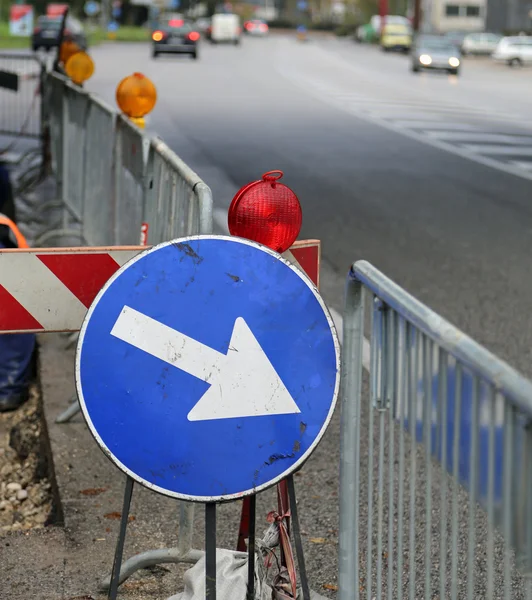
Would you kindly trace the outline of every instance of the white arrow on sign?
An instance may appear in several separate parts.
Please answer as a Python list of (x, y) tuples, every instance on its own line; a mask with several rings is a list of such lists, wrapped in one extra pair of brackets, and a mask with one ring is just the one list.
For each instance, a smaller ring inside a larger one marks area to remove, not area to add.
[(223, 354), (174, 329), (125, 305), (111, 331), (111, 335), (210, 384), (209, 388), (188, 414), (188, 421), (196, 421), (300, 413), (300, 410), (255, 337), (242, 317), (236, 318), (227, 353)]

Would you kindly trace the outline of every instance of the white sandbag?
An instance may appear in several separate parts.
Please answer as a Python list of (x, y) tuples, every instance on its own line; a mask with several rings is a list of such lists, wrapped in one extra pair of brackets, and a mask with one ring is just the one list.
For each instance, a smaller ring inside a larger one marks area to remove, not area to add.
[[(216, 590), (217, 600), (246, 600), (248, 575), (248, 554), (244, 552), (239, 552), (222, 549), (217, 549), (217, 585)], [(184, 591), (167, 600), (205, 600), (205, 555), (196, 564), (185, 573), (184, 580)], [(273, 591), (260, 580), (266, 576), (257, 559), (255, 571), (255, 600), (271, 600)]]
[[(257, 551), (255, 559), (255, 600), (293, 600), (290, 590), (289, 579), (285, 568), (280, 570), (275, 577), (265, 568), (264, 558), (272, 554), (274, 548), (279, 545), (279, 524), (273, 521), (264, 533), (263, 539), (256, 539)], [(238, 552), (225, 549), (217, 549), (216, 558), (217, 565), (216, 574), (217, 579), (216, 595), (218, 600), (247, 600), (248, 562), (248, 552)], [(173, 596), (167, 600), (205, 600), (205, 555), (192, 567), (186, 571), (184, 578), (184, 591)], [(311, 591), (309, 600), (327, 600), (323, 596)], [(297, 600), (303, 600), (301, 588), (297, 588)], [(277, 562), (274, 558), (269, 563), (271, 567), (278, 566)]]

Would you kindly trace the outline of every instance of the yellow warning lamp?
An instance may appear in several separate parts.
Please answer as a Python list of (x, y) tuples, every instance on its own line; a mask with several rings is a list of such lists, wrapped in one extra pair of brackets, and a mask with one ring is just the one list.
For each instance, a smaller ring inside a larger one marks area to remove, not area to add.
[(94, 71), (94, 62), (88, 54), (82, 51), (80, 51), (69, 57), (65, 65), (65, 69), (66, 73), (71, 80), (78, 85), (81, 85), (93, 75)]
[(81, 51), (81, 48), (74, 42), (70, 40), (62, 42), (60, 49), (59, 56), (59, 60), (65, 65), (70, 57), (76, 53)]
[(131, 121), (141, 128), (144, 127), (144, 116), (153, 110), (157, 100), (157, 94), (156, 89), (152, 81), (141, 73), (135, 73), (123, 79), (118, 85), (116, 91), (116, 100), (119, 107), (123, 113), (129, 117)]

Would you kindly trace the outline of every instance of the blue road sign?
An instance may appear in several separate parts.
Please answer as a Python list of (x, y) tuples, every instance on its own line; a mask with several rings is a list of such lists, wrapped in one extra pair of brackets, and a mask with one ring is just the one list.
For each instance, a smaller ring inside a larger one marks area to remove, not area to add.
[(99, 13), (100, 9), (100, 7), (98, 3), (93, 0), (89, 0), (85, 3), (84, 7), (84, 11), (86, 15), (90, 17), (95, 15)]
[(168, 0), (167, 5), (170, 8), (175, 10), (179, 8), (180, 6), (180, 0)]
[(304, 0), (299, 0), (297, 4), (297, 6), (298, 10), (303, 11), (304, 11), (307, 9), (308, 5), (306, 1)]
[(122, 10), (120, 6), (116, 7), (113, 7), (112, 10), (112, 14), (113, 18), (117, 19), (121, 16), (122, 12)]
[(99, 446), (122, 470), (141, 483), (165, 495), (201, 502), (229, 500), (262, 490), (296, 470), (309, 457), (326, 430), (336, 402), (339, 379), (339, 346), (333, 322), (318, 292), (304, 274), (269, 249), (247, 240), (214, 235), (185, 238), (154, 247), (125, 264), (102, 289), (88, 312), (79, 337), (76, 367), (77, 388), (84, 416)]
[(108, 24), (107, 28), (109, 32), (114, 32), (118, 30), (119, 29), (119, 25), (116, 21), (112, 21)]

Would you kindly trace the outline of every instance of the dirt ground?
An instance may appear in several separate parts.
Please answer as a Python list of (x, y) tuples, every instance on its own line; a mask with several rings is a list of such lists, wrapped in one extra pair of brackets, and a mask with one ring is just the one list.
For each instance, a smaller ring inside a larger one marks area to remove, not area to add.
[(35, 385), (31, 387), (30, 400), (18, 410), (8, 413), (0, 413), (0, 535), (5, 532), (44, 527), (49, 521), (52, 511), (52, 498), (51, 487), (48, 476), (47, 454), (45, 450), (39, 404), (39, 388)]

